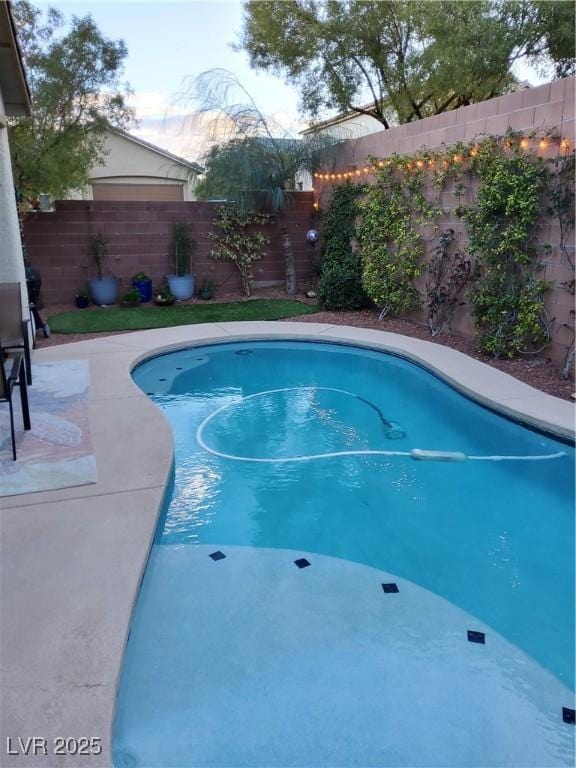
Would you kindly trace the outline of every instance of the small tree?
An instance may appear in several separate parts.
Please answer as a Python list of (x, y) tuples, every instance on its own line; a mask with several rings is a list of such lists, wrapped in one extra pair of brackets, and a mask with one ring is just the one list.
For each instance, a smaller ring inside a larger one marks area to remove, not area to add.
[(191, 270), (191, 257), (197, 243), (190, 237), (188, 224), (181, 222), (175, 222), (173, 228), (173, 235), (170, 248), (173, 272), (174, 275), (180, 277), (190, 274)]
[(253, 278), (252, 263), (263, 256), (262, 248), (271, 242), (268, 237), (261, 232), (255, 231), (249, 231), (252, 227), (265, 224), (270, 218), (264, 214), (243, 212), (234, 205), (225, 205), (218, 209), (214, 224), (218, 231), (209, 234), (210, 239), (215, 242), (217, 247), (210, 254), (211, 258), (218, 260), (225, 260), (230, 262), (240, 271), (244, 295), (251, 296), (251, 283)]
[(102, 271), (103, 262), (108, 252), (108, 247), (107, 242), (101, 233), (96, 234), (98, 235), (94, 235), (89, 238), (88, 250), (93, 259), (97, 269), (98, 279), (102, 280), (103, 276), (103, 269)]

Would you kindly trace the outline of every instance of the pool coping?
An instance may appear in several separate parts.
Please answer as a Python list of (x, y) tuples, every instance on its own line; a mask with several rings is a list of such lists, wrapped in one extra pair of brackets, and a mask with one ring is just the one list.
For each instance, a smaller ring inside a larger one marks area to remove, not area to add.
[[(574, 440), (574, 404), (545, 394), (496, 369), (448, 347), (387, 332), (326, 324), (274, 321), (217, 323), (141, 331), (35, 350), (34, 362), (89, 359), (91, 371), (90, 418), (99, 478), (95, 485), (2, 498), (2, 602), (3, 608), (2, 679), (2, 765), (77, 765), (77, 756), (56, 757), (51, 746), (55, 737), (101, 737), (102, 754), (82, 757), (82, 766), (111, 766), (111, 729), (117, 685), (132, 610), (149, 553), (173, 462), (172, 431), (160, 411), (134, 383), (130, 371), (148, 357), (188, 347), (225, 342), (263, 340), (317, 341), (344, 344), (389, 352), (423, 366), (462, 393), (501, 414), (565, 440)], [(48, 753), (24, 758), (22, 754), (7, 755), (7, 736), (18, 751), (17, 739), (38, 736), (47, 739)], [(41, 548), (33, 532), (41, 535)]]

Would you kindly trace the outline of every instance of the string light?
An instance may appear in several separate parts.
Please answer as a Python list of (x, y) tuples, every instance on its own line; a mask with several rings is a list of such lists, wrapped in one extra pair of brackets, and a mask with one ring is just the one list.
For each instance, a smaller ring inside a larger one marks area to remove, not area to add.
[[(398, 167), (403, 167), (405, 171), (410, 172), (416, 169), (428, 168), (433, 170), (438, 164), (448, 169), (452, 163), (457, 165), (464, 162), (467, 157), (473, 158), (479, 155), (482, 145), (474, 144), (462, 153), (448, 154), (442, 157), (428, 158), (414, 157), (410, 160), (400, 157)], [(507, 136), (498, 140), (506, 152), (515, 146), (524, 150), (534, 147), (544, 150), (552, 143), (557, 144), (561, 150), (565, 152), (571, 148), (571, 142), (566, 138), (544, 136), (539, 139), (535, 137), (525, 137), (512, 139)], [(324, 181), (339, 181), (353, 179), (366, 175), (377, 173), (381, 169), (394, 165), (394, 159), (376, 160), (373, 165), (346, 171), (342, 170), (335, 173), (324, 173), (318, 172), (313, 174), (314, 178)]]

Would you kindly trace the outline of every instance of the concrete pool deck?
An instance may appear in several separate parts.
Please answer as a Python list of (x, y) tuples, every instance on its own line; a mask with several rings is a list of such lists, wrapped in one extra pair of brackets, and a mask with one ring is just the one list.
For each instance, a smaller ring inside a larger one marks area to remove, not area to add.
[[(500, 412), (561, 437), (574, 438), (574, 405), (545, 394), (495, 369), (445, 346), (384, 332), (340, 326), (292, 322), (233, 322), (151, 330), (46, 348), (33, 353), (36, 362), (87, 358), (91, 369), (90, 419), (99, 480), (94, 485), (2, 498), (1, 614), (2, 710), (2, 766), (86, 766), (111, 764), (110, 740), (116, 690), (131, 613), (148, 554), (173, 460), (172, 433), (162, 414), (131, 380), (130, 369), (152, 354), (196, 345), (254, 339), (281, 339), (347, 343), (392, 352), (424, 365), (461, 391)], [(100, 738), (101, 755), (54, 755), (54, 738)], [(23, 755), (29, 737), (46, 739), (46, 751), (29, 743), (29, 755)]]

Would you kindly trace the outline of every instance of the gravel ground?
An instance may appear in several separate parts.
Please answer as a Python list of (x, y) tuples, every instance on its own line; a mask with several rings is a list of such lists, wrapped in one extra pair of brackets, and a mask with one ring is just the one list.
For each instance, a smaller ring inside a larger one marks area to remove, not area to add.
[[(445, 334), (432, 341), (453, 348), (490, 365), (546, 393), (568, 400), (573, 400), (575, 385), (573, 380), (564, 380), (560, 377), (559, 366), (544, 358), (537, 358), (506, 360), (497, 360), (479, 353), (472, 341), (453, 334)], [(374, 310), (364, 310), (352, 312), (320, 312), (295, 318), (300, 322), (316, 322), (367, 328), (397, 333), (430, 341), (431, 337), (427, 328), (411, 321), (391, 318), (379, 321)], [(48, 339), (44, 339), (40, 331), (37, 336), (37, 348), (126, 333), (121, 331), (112, 333), (66, 334), (54, 334)], [(254, 298), (287, 298), (284, 289), (260, 289), (254, 291)], [(71, 305), (46, 307), (40, 313), (45, 320), (49, 315), (72, 310)], [(218, 302), (239, 301), (244, 297), (231, 293), (221, 293), (214, 301)], [(308, 303), (315, 303), (300, 294), (292, 298)]]

